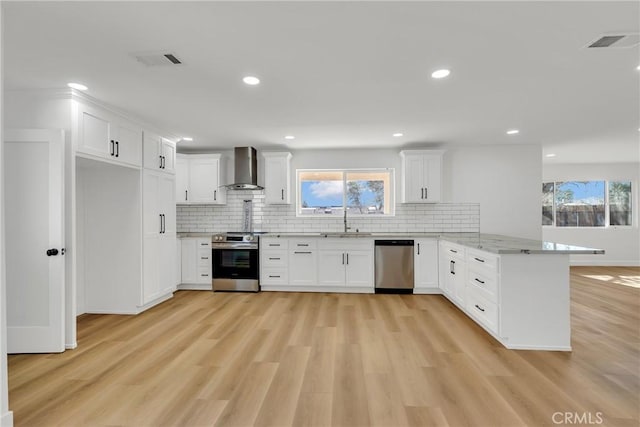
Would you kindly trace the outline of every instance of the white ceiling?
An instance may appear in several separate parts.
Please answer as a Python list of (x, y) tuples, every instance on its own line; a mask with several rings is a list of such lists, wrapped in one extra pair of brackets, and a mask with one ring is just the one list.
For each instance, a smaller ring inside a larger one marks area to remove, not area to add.
[[(556, 152), (555, 162), (638, 161), (640, 126), (639, 49), (583, 49), (585, 45), (603, 33), (621, 30), (639, 32), (640, 2), (460, 2), (68, 2), (22, 3), (4, 2), (4, 38), (5, 88), (62, 88), (71, 80), (89, 85), (88, 94), (162, 126), (167, 132), (194, 137), (194, 143), (180, 142), (181, 149), (225, 148), (242, 145), (296, 149), (334, 147), (393, 147), (432, 144), (543, 144), (543, 153)], [(147, 68), (132, 57), (132, 52), (171, 51), (185, 63), (180, 66)], [(442, 81), (430, 78), (432, 70), (449, 67), (453, 74)], [(262, 79), (260, 86), (248, 87), (240, 80), (249, 73)], [(506, 129), (520, 128), (520, 135), (506, 136)], [(295, 141), (285, 141), (284, 135), (296, 135)], [(394, 132), (405, 133), (400, 139), (390, 136)]]

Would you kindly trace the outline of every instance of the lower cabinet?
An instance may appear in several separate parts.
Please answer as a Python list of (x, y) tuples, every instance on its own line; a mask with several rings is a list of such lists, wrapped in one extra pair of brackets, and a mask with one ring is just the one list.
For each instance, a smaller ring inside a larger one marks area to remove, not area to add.
[(290, 239), (288, 243), (289, 261), (289, 273), (288, 277), (290, 286), (317, 286), (317, 258), (316, 239)]
[(318, 244), (318, 285), (329, 287), (344, 287), (345, 289), (354, 287), (367, 288), (373, 288), (373, 241), (369, 239), (359, 239), (352, 241), (341, 239), (322, 239)]
[(434, 238), (422, 238), (418, 239), (414, 239), (414, 294), (423, 294), (440, 293), (438, 271), (439, 273), (439, 263), (438, 265), (439, 255), (438, 240)]
[(181, 289), (194, 289), (199, 290), (203, 289), (208, 290), (212, 289), (212, 256), (210, 243), (211, 238), (181, 238), (181, 281), (179, 287)]
[(442, 291), (446, 296), (460, 307), (464, 308), (466, 292), (466, 280), (465, 247), (444, 241), (440, 241), (440, 266), (439, 270), (440, 284)]

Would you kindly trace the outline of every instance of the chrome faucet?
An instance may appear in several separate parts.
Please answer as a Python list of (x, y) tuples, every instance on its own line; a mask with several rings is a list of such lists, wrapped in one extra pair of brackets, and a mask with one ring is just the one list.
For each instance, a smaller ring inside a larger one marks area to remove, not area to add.
[(352, 228), (350, 227), (348, 227), (347, 224), (347, 209), (345, 206), (344, 211), (344, 231), (346, 234), (348, 230)]

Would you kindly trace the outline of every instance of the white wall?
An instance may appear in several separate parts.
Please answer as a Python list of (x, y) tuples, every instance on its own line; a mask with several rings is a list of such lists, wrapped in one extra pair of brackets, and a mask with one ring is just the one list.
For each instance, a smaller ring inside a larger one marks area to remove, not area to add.
[(2, 23), (3, 17), (2, 12), (3, 4), (0, 2), (0, 426), (13, 426), (13, 416), (11, 411), (9, 411), (8, 394), (7, 348), (6, 343), (7, 330), (6, 327), (6, 293), (5, 270), (4, 205), (4, 171), (3, 167), (4, 155), (4, 141), (3, 137), (4, 123), (3, 124), (4, 108), (3, 53)]
[(552, 241), (602, 249), (606, 252), (604, 256), (596, 255), (571, 255), (571, 265), (595, 265), (640, 266), (640, 234), (638, 226), (638, 220), (640, 173), (640, 162), (632, 163), (596, 164), (545, 164), (543, 168), (543, 181), (594, 180), (632, 180), (633, 220), (633, 227), (566, 228), (543, 227), (543, 239)]
[(491, 145), (493, 146), (461, 147), (446, 150), (444, 158), (444, 193), (445, 201), (456, 202), (480, 202), (480, 233), (499, 234), (541, 240), (540, 199), (542, 172), (541, 149), (540, 145)]

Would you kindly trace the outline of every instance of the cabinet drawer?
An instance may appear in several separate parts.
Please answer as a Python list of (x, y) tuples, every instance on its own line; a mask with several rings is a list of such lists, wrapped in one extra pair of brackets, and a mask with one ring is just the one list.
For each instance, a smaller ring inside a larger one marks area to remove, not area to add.
[(202, 266), (201, 265), (198, 269), (197, 275), (196, 279), (197, 283), (211, 283), (211, 266), (206, 267)]
[(467, 265), (472, 266), (477, 266), (491, 270), (497, 271), (499, 256), (485, 252), (472, 249), (468, 249), (466, 252)]
[(486, 271), (481, 271), (485, 269), (469, 267), (467, 271), (467, 279), (469, 284), (476, 287), (482, 295), (492, 302), (497, 303), (497, 275), (494, 273), (486, 274)]
[(287, 260), (288, 256), (286, 251), (267, 250), (263, 252), (262, 260), (262, 264), (265, 268), (276, 267), (285, 267), (288, 265)]
[(262, 250), (276, 249), (280, 249), (287, 250), (289, 242), (285, 239), (275, 238), (262, 238), (260, 241), (260, 245)]
[(328, 250), (342, 250), (346, 252), (350, 251), (369, 250), (373, 250), (373, 239), (362, 238), (358, 237), (359, 238), (322, 238), (318, 243), (318, 248), (321, 250), (325, 249)]
[(261, 273), (260, 281), (261, 285), (284, 285), (288, 284), (288, 280), (287, 271), (283, 269), (271, 268), (264, 268)]
[(444, 241), (440, 241), (440, 247), (442, 251), (444, 251), (447, 256), (461, 260), (464, 260), (465, 254), (465, 248), (456, 244)]
[(317, 241), (314, 239), (290, 239), (289, 244), (289, 249), (293, 251), (301, 251), (312, 250), (317, 247)]
[(197, 264), (198, 266), (210, 268), (212, 262), (211, 257), (212, 255), (211, 250), (207, 249), (205, 250), (198, 250), (197, 253)]
[(199, 249), (205, 249), (210, 250), (211, 246), (211, 244), (210, 239), (197, 239), (196, 246)]
[(476, 319), (492, 332), (497, 334), (498, 314), (497, 305), (483, 297), (480, 290), (474, 286), (468, 285), (467, 288), (467, 294), (466, 296), (467, 300), (466, 307), (467, 313)]

